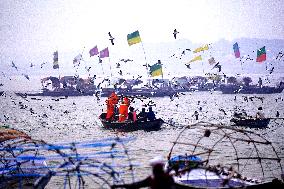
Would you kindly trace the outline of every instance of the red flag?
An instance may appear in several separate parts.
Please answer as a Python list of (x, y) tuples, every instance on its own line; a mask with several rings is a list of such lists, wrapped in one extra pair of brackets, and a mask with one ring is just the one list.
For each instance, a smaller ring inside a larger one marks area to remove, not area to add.
[(108, 47), (100, 51), (100, 53), (99, 57), (102, 58), (109, 57), (109, 52)]
[(93, 47), (95, 48), (90, 49), (89, 53), (91, 58), (93, 56), (99, 54), (97, 46)]

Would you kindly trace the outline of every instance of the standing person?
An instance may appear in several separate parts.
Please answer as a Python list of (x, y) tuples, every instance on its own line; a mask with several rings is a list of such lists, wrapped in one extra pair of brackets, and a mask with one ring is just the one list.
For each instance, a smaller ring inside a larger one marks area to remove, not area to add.
[(118, 98), (119, 99), (117, 95), (113, 92), (111, 94), (106, 101), (107, 107), (107, 111), (106, 120), (112, 121), (114, 118), (115, 112), (115, 108), (118, 102)]
[(154, 121), (156, 119), (155, 114), (153, 111), (151, 106), (150, 105), (149, 110), (147, 114), (147, 119), (151, 121)]
[(124, 100), (123, 100), (120, 105), (119, 108), (119, 122), (124, 122), (128, 117), (128, 106), (125, 102)]
[(152, 166), (152, 173), (154, 173), (150, 176), (149, 176), (143, 180), (130, 184), (117, 185), (113, 185), (112, 188), (112, 189), (117, 188), (123, 188), (130, 189), (146, 187), (150, 187), (150, 189), (173, 189), (177, 188), (175, 186), (174, 179), (168, 173), (164, 171), (164, 163), (162, 159), (163, 158), (158, 157), (156, 158), (155, 158), (150, 161), (150, 165)]
[(128, 119), (134, 122), (137, 120), (136, 112), (135, 112), (133, 107), (129, 107)]

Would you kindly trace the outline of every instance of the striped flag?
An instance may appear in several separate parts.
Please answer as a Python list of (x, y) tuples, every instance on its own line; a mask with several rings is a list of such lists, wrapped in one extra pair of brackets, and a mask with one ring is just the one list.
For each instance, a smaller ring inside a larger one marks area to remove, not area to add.
[(265, 46), (257, 50), (257, 57), (256, 62), (262, 63), (261, 62), (266, 60), (266, 53)]
[(58, 51), (55, 51), (53, 54), (53, 69), (59, 69), (58, 58)]
[(150, 67), (150, 74), (152, 77), (156, 76), (163, 75), (162, 68), (162, 64), (158, 63), (155, 64)]
[(138, 30), (132, 33), (127, 35), (127, 39), (129, 46), (133, 45), (137, 43), (140, 43), (141, 41), (140, 35)]
[(240, 58), (240, 53), (238, 43), (236, 42), (233, 46), (233, 48), (235, 55), (236, 58)]

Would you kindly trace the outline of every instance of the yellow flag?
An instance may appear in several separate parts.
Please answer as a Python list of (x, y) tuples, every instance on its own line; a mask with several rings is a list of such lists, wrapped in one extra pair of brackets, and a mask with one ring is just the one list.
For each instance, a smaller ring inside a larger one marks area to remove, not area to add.
[(193, 62), (198, 60), (202, 60), (202, 58), (200, 54), (199, 56), (197, 56), (188, 62), (187, 64), (189, 64)]
[(209, 48), (208, 44), (206, 44), (206, 45), (198, 48), (193, 51), (195, 53), (197, 53), (203, 51), (210, 49)]

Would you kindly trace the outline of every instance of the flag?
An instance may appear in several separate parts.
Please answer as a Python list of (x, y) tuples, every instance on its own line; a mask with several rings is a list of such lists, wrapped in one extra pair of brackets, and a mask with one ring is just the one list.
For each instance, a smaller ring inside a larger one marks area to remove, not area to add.
[(55, 51), (53, 54), (53, 69), (59, 69), (58, 58), (58, 51)]
[(133, 45), (134, 44), (142, 42), (141, 41), (140, 34), (139, 36), (139, 31), (138, 30), (132, 33), (127, 35), (127, 39), (129, 46)]
[(206, 45), (202, 47), (197, 48), (192, 52), (196, 53), (210, 49), (209, 48), (208, 44), (207, 43)]
[(82, 54), (78, 54), (73, 60), (74, 67), (75, 66), (79, 66), (80, 64), (81, 59), (82, 61)]
[(109, 57), (109, 52), (108, 47), (100, 51), (100, 53), (99, 57), (102, 58)]
[(237, 41), (233, 46), (233, 49), (235, 54), (235, 58), (240, 58), (240, 53)]
[(257, 57), (256, 62), (261, 62), (266, 60), (266, 53), (265, 46), (257, 50)]
[(198, 60), (202, 60), (202, 58), (200, 54), (199, 56), (197, 56), (188, 62), (187, 64), (189, 64), (193, 62)]
[(162, 65), (159, 63), (157, 63), (151, 66), (150, 67), (150, 74), (152, 77), (156, 76), (163, 75), (162, 69)]
[(93, 47), (95, 48), (90, 49), (89, 53), (91, 58), (93, 56), (99, 54), (97, 46)]
[(212, 58), (208, 59), (209, 64), (212, 65), (216, 63), (214, 57), (210, 57)]

